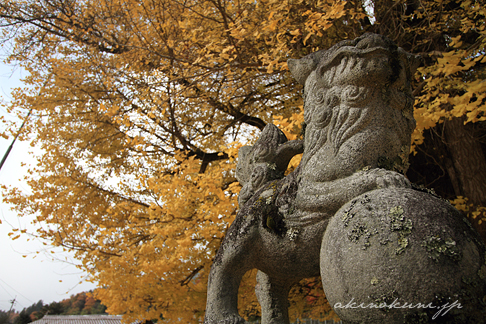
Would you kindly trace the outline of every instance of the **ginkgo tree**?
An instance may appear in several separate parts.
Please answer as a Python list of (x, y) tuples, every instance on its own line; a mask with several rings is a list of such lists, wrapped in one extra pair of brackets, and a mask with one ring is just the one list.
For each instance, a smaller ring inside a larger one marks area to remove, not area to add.
[[(74, 252), (99, 288), (96, 293), (111, 313), (125, 313), (127, 318), (164, 319), (168, 322), (197, 323), (204, 315), (207, 275), (214, 255), (226, 230), (238, 210), (236, 196), (240, 188), (234, 174), (238, 148), (254, 139), (267, 123), (276, 121), (291, 139), (299, 137), (302, 119), (302, 89), (289, 74), (286, 61), (330, 46), (341, 40), (358, 36), (365, 32), (377, 32), (388, 36), (408, 51), (423, 55), (423, 63), (417, 73), (415, 86), (417, 127), (413, 139), (416, 163), (412, 157), (412, 177), (425, 185), (432, 181), (419, 157), (435, 154), (426, 149), (432, 133), (439, 137), (443, 148), (434, 159), (451, 162), (444, 168), (451, 199), (460, 195), (456, 203), (480, 221), (481, 206), (486, 206), (486, 163), (480, 140), (484, 120), (485, 10), (481, 1), (434, 1), (250, 0), (246, 1), (222, 0), (4, 0), (0, 5), (1, 38), (12, 43), (7, 61), (21, 65), (29, 74), (23, 82), (30, 87), (15, 90), (9, 110), (18, 114), (21, 120), (32, 112), (20, 137), (43, 149), (37, 166), (31, 170), (29, 194), (13, 187), (6, 190), (6, 201), (12, 203), (20, 215), (35, 215), (40, 237)], [(291, 300), (293, 316), (334, 316), (314, 279), (308, 279), (294, 289)], [(241, 313), (248, 317), (258, 315), (258, 307), (251, 291), (254, 278), (250, 273), (242, 290)], [(5, 134), (16, 134), (17, 124), (7, 126)]]

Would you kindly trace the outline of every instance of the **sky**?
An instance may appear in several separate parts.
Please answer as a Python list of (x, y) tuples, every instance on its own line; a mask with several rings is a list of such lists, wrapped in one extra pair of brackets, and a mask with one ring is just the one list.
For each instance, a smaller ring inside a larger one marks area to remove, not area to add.
[[(11, 206), (3, 202), (4, 191), (0, 190), (0, 243), (0, 310), (8, 311), (12, 305), (12, 301), (16, 300), (12, 308), (19, 311), (41, 300), (45, 303), (49, 303), (65, 299), (76, 293), (93, 289), (95, 285), (84, 280), (86, 275), (72, 264), (77, 262), (72, 259), (72, 255), (54, 248), (49, 245), (45, 246), (41, 240), (24, 235), (14, 241), (7, 235), (15, 228), (25, 229), (29, 232), (35, 231), (35, 227), (31, 223), (33, 218), (27, 219), (19, 217), (11, 210)], [(22, 167), (21, 163), (32, 163), (36, 160), (27, 152), (36, 151), (29, 143), (16, 141), (5, 163), (0, 171), (0, 184), (17, 187), (28, 192), (28, 186), (23, 178), (26, 173), (27, 167)], [(0, 56), (0, 101), (7, 102), (11, 99), (10, 90), (15, 87), (22, 87), (21, 79), (27, 73), (3, 63)], [(0, 161), (14, 138), (6, 140), (0, 137)], [(9, 115), (4, 108), (0, 106), (0, 115), (9, 120), (14, 120), (15, 116)], [(3, 131), (4, 125), (0, 123), (0, 127)]]

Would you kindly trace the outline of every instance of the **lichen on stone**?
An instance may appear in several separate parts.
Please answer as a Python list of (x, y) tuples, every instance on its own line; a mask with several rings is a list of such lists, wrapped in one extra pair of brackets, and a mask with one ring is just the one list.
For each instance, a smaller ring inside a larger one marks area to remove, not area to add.
[(382, 237), (379, 242), (380, 242), (381, 245), (385, 245), (389, 242), (391, 241), (386, 237)]
[(352, 202), (351, 200), (350, 206), (343, 211), (343, 215), (342, 220), (344, 224), (345, 228), (346, 227), (349, 225), (349, 221), (354, 217), (355, 213), (351, 213), (351, 211), (357, 202), (357, 200), (353, 200)]
[(366, 204), (370, 202), (371, 200), (371, 198), (366, 194), (365, 194), (360, 202), (362, 203), (360, 204)]
[(287, 233), (287, 235), (290, 241), (294, 241), (297, 237), (299, 233), (299, 230), (295, 228), (290, 228)]
[(447, 200), (438, 195), (433, 188), (427, 188), (423, 185), (419, 185), (414, 183), (412, 183), (412, 189), (423, 192), (427, 193), (433, 196), (449, 203), (449, 204), (451, 203)]
[(408, 239), (404, 237), (399, 237), (398, 242), (399, 247), (395, 250), (395, 252), (397, 255), (402, 253), (408, 245)]
[(342, 221), (343, 221), (345, 227), (347, 227), (349, 224), (349, 220), (350, 222), (353, 217), (354, 217), (355, 213), (351, 213), (348, 211), (347, 211), (343, 213)]
[(413, 227), (412, 225), (412, 221), (409, 219), (405, 218), (404, 213), (403, 207), (399, 206), (391, 207), (389, 215), (391, 220), (390, 227), (392, 231), (398, 231), (401, 235), (406, 235), (410, 234)]
[(381, 295), (377, 297), (373, 296), (369, 296), (375, 301), (373, 302), (377, 305), (385, 305), (385, 307), (380, 307), (380, 311), (381, 310), (385, 312), (389, 312), (391, 308), (387, 306), (392, 304), (399, 296), (396, 290), (392, 291), (387, 293), (381, 294)]
[(356, 223), (348, 234), (348, 238), (351, 242), (358, 243), (359, 243), (361, 238), (364, 238), (360, 241), (364, 243), (363, 244), (362, 248), (363, 250), (370, 246), (370, 237), (375, 234), (377, 234), (376, 230), (372, 231), (368, 230), (367, 226), (365, 224), (357, 223)]
[(273, 200), (273, 197), (269, 196), (271, 197), (267, 197), (266, 200), (266, 204), (271, 204)]
[(364, 167), (360, 170), (358, 170), (364, 172), (369, 170), (372, 168), (370, 167), (372, 166), (368, 165)]
[(480, 278), (480, 279), (484, 280), (486, 277), (486, 265), (482, 265), (479, 271), (478, 270), (478, 275)]
[(358, 223), (356, 224), (354, 224), (353, 228), (348, 234), (348, 239), (353, 242), (358, 242), (360, 237), (367, 233), (368, 231), (365, 225)]
[[(394, 251), (397, 255), (402, 253), (408, 245), (408, 240), (407, 236), (411, 233), (413, 226), (412, 221), (404, 216), (404, 210), (402, 206), (396, 206), (391, 208), (389, 213), (390, 221), (390, 230), (398, 233), (398, 248)], [(384, 243), (381, 244), (386, 244), (386, 242)]]
[(276, 170), (277, 168), (276, 164), (274, 163), (268, 163), (267, 161), (267, 167), (272, 170)]
[(429, 257), (433, 259), (434, 261), (438, 262), (441, 255), (447, 256), (451, 258), (455, 261), (460, 260), (461, 256), (455, 241), (451, 238), (443, 239), (439, 235), (433, 236), (426, 239), (421, 245), (426, 248)]

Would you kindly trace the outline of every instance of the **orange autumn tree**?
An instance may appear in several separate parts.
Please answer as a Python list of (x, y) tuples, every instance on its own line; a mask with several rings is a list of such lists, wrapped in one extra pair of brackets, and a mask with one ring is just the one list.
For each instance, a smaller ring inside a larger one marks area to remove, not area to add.
[[(205, 306), (205, 287), (212, 258), (237, 209), (235, 196), (239, 189), (234, 174), (234, 162), (238, 146), (246, 142), (276, 114), (289, 114), (299, 110), (301, 96), (292, 78), (286, 71), (286, 60), (292, 55), (303, 55), (322, 45), (319, 38), (343, 13), (343, 4), (338, 1), (287, 4), (279, 1), (80, 1), (47, 0), (43, 1), (4, 1), (0, 6), (3, 38), (15, 38), (9, 61), (18, 62), (30, 73), (24, 81), (30, 88), (17, 90), (11, 107), (22, 119), (29, 110), (33, 110), (22, 136), (32, 136), (33, 144), (42, 148), (43, 152), (29, 182), (32, 192), (26, 194), (12, 188), (6, 200), (14, 204), (20, 215), (35, 214), (39, 227), (37, 235), (76, 253), (83, 267), (102, 288), (95, 295), (108, 305), (110, 313), (126, 313), (128, 317), (161, 318), (190, 322), (202, 318)], [(305, 36), (308, 47), (299, 50), (296, 44)]]
[[(32, 111), (21, 137), (31, 139), (44, 153), (31, 173), (29, 194), (12, 187), (4, 200), (13, 204), (20, 215), (36, 215), (38, 224), (38, 236), (75, 252), (83, 267), (101, 287), (96, 294), (108, 307), (110, 313), (125, 313), (128, 318), (164, 319), (168, 322), (196, 323), (204, 314), (207, 276), (214, 255), (226, 230), (237, 212), (236, 195), (240, 189), (233, 172), (238, 147), (252, 140), (267, 123), (277, 120), (289, 136), (297, 136), (302, 118), (301, 88), (288, 73), (286, 61), (332, 45), (342, 39), (353, 38), (367, 31), (385, 34), (409, 51), (424, 56), (424, 61), (416, 77), (416, 108), (417, 129), (413, 139), (419, 152), (428, 133), (466, 115), (468, 125), (483, 125), (484, 115), (484, 8), (479, 1), (343, 1), (293, 0), (287, 1), (179, 0), (4, 0), (0, 5), (1, 39), (14, 41), (8, 60), (19, 64), (30, 73), (23, 81), (31, 87), (16, 90), (9, 108), (23, 118)], [(317, 317), (331, 310), (312, 279), (293, 289), (291, 314)], [(469, 171), (471, 163), (453, 164), (448, 179), (459, 184), (455, 196), (471, 197)], [(444, 155), (462, 157), (456, 143), (470, 138), (461, 134), (472, 131), (461, 120), (452, 127), (452, 139), (445, 142)], [(241, 313), (250, 316), (257, 314), (258, 308), (249, 286), (242, 286)], [(18, 125), (10, 125), (6, 132), (15, 134)], [(418, 162), (418, 174), (427, 174)]]

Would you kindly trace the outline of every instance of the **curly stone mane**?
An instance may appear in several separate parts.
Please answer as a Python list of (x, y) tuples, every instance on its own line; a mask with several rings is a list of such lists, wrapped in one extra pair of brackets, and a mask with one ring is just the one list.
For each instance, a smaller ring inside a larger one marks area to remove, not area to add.
[[(413, 115), (413, 98), (410, 88), (411, 72), (414, 68), (413, 58), (409, 56), (400, 48), (382, 38), (372, 38), (368, 35), (351, 41), (344, 41), (325, 51), (316, 52), (302, 59), (289, 61), (289, 67), (297, 80), (305, 86), (304, 95), (305, 149), (300, 168), (305, 168), (306, 164), (325, 145), (329, 145), (333, 150), (326, 152), (336, 155), (344, 143), (349, 140), (356, 134), (368, 127), (376, 127), (380, 115), (384, 113), (391, 115), (386, 120), (388, 127), (394, 131), (404, 146), (409, 146), (408, 139), (415, 126)], [(387, 98), (386, 102), (377, 103), (375, 99), (383, 96)], [(380, 65), (386, 66), (387, 71), (376, 69)], [(384, 105), (388, 108), (377, 109), (376, 105)], [(376, 73), (381, 78), (374, 78)]]

